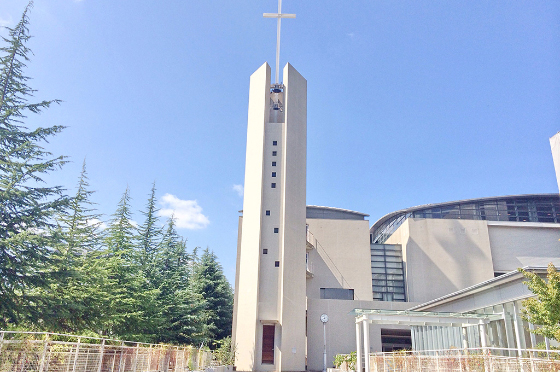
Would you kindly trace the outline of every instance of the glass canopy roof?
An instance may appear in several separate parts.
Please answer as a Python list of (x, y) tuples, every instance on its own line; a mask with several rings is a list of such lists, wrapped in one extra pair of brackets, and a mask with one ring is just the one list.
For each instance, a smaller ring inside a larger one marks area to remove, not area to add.
[(488, 323), (493, 320), (497, 320), (502, 318), (501, 314), (456, 313), (436, 312), (425, 312), (406, 310), (389, 310), (367, 309), (360, 309), (357, 308), (348, 313), (356, 317), (356, 322), (363, 321), (367, 321), (371, 323), (382, 324), (391, 324), (423, 326), (469, 326)]

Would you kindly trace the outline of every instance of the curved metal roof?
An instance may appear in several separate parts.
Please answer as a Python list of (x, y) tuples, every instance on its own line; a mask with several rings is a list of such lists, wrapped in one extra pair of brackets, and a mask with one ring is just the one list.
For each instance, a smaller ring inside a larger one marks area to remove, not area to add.
[(323, 206), (307, 205), (306, 208), (309, 209), (317, 209), (329, 211), (334, 211), (347, 213), (354, 214), (365, 217), (369, 217), (369, 214), (366, 214), (359, 212), (346, 209), (331, 207)]
[(382, 217), (375, 222), (370, 229), (370, 233), (374, 231), (387, 221), (394, 217), (413, 212), (419, 211), (424, 209), (441, 207), (467, 203), (474, 203), (498, 200), (507, 200), (525, 198), (533, 198), (556, 197), (560, 197), (559, 193), (545, 193), (543, 194), (529, 194), (515, 195), (491, 197), (478, 198), (447, 202), (427, 204), (408, 208), (392, 212)]

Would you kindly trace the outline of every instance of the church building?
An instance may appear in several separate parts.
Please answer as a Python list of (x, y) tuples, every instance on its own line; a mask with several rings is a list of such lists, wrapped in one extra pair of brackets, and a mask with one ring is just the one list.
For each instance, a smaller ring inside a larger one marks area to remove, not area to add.
[[(520, 290), (522, 281), (514, 273), (520, 266), (542, 271), (550, 261), (560, 266), (560, 194), (542, 194), (490, 197), (417, 206), (389, 213), (371, 225), (365, 213), (332, 207), (306, 206), (307, 81), (290, 63), (283, 68), (283, 83), (278, 82), (278, 49), (276, 83), (271, 83), (271, 70), (267, 62), (254, 72), (250, 79), (247, 139), (243, 209), (239, 221), (234, 304), (233, 342), (236, 346), (236, 370), (241, 371), (319, 371), (332, 366), (334, 355), (359, 350), (368, 352), (429, 347), (421, 335), (432, 331), (391, 320), (379, 321), (381, 315), (400, 314), (406, 310), (453, 309), (455, 301), (462, 301), (460, 311), (478, 311), (477, 304), (482, 293), (485, 307), (502, 306), (504, 337), (497, 331), (486, 338), (511, 345), (517, 334), (517, 347), (521, 345), (520, 334), (512, 331), (519, 314), (518, 301), (532, 294)], [(517, 291), (497, 291), (512, 280), (517, 280)], [(448, 347), (461, 342), (460, 332), (456, 338), (450, 337)], [(560, 147), (551, 139), (557, 161)], [(279, 22), (282, 15), (280, 9), (276, 16)], [(471, 332), (473, 339), (482, 335)]]

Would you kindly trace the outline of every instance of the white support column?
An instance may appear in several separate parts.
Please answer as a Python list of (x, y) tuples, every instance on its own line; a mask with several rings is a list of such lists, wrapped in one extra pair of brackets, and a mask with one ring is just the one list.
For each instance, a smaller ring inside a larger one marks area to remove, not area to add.
[[(507, 348), (510, 349), (514, 349), (514, 345), (515, 341), (511, 324), (509, 317), (507, 313), (504, 305), (503, 315), (505, 330), (507, 342)], [(508, 350), (509, 356), (511, 357), (515, 356), (515, 352), (512, 350)]]
[(482, 320), (481, 320), (479, 324), (479, 330), (481, 342), (481, 346), (483, 350), (484, 364), (484, 368), (485, 372), (486, 372), (490, 371), (490, 367), (488, 358), (488, 354), (486, 350), (485, 350), (488, 346), (487, 342), (486, 327), (486, 326)]
[(482, 348), (486, 348), (488, 347), (487, 340), (486, 329), (486, 325), (481, 321), (480, 320), (479, 326), (479, 330), (481, 342), (481, 346)]
[[(532, 349), (536, 349), (537, 347), (537, 343), (535, 334), (532, 332), (530, 332), (531, 348)], [(529, 323), (529, 330), (532, 331), (536, 328), (535, 327), (533, 323)], [(535, 353), (532, 353), (534, 357), (537, 357), (537, 352), (533, 352)]]
[(365, 368), (365, 372), (370, 372), (370, 364), (369, 353), (370, 349), (369, 330), (369, 323), (367, 319), (366, 319), (362, 322), (363, 326), (364, 346), (364, 350), (365, 362), (364, 364)]
[(514, 327), (517, 345), (518, 353), (519, 358), (523, 357), (522, 350), (525, 349), (525, 340), (523, 326), (519, 313), (519, 307), (516, 301), (513, 302), (514, 318), (513, 316), (514, 323)]
[(468, 337), (467, 328), (463, 326), (462, 328), (461, 326), (462, 334), (462, 341), (463, 347), (465, 350), (468, 349)]
[(356, 347), (357, 352), (356, 354), (357, 358), (356, 369), (357, 367), (357, 372), (362, 372), (362, 359), (361, 338), (361, 333), (360, 324), (361, 323), (357, 322), (355, 323), (356, 329)]

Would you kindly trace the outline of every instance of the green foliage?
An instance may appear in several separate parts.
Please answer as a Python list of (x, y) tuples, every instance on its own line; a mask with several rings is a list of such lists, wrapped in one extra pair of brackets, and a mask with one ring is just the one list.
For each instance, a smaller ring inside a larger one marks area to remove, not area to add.
[[(151, 282), (155, 280), (157, 270), (155, 266), (156, 252), (158, 251), (162, 235), (162, 228), (158, 226), (159, 220), (157, 213), (155, 191), (156, 193), (155, 183), (154, 183), (146, 206), (146, 210), (141, 212), (145, 217), (145, 221), (138, 229), (138, 234), (137, 238), (139, 247), (139, 254), (140, 262), (145, 273), (147, 279)], [(156, 286), (155, 282), (150, 284)]]
[(33, 3), (29, 3), (17, 25), (13, 28), (9, 28), (9, 38), (2, 38), (6, 46), (0, 48), (0, 327), (34, 317), (41, 313), (43, 299), (35, 297), (29, 293), (33, 288), (46, 286), (50, 277), (52, 260), (50, 256), (50, 249), (60, 241), (60, 235), (51, 231), (54, 216), (65, 210), (69, 199), (63, 195), (64, 189), (59, 186), (49, 187), (43, 184), (42, 176), (59, 168), (66, 162), (63, 156), (53, 157), (51, 153), (44, 150), (40, 144), (63, 129), (61, 125), (30, 130), (22, 124), (27, 113), (39, 113), (59, 100), (42, 101), (37, 103), (29, 103), (28, 99), (33, 96), (34, 90), (27, 85), (28, 78), (22, 73), (31, 52), (25, 45), (30, 38), (28, 31), (28, 15)]
[(107, 229), (104, 241), (105, 249), (103, 256), (107, 273), (107, 283), (108, 303), (106, 311), (106, 319), (103, 325), (103, 334), (141, 341), (151, 341), (141, 331), (155, 326), (149, 315), (154, 313), (157, 306), (156, 302), (157, 290), (147, 289), (147, 280), (139, 262), (138, 254), (135, 248), (135, 239), (136, 229), (131, 222), (130, 199), (128, 187), (120, 200)]
[(189, 344), (198, 342), (202, 331), (202, 323), (199, 315), (203, 307), (204, 300), (198, 293), (194, 293), (188, 284), (191, 276), (190, 269), (192, 265), (191, 257), (187, 254), (185, 241), (177, 233), (174, 220), (172, 217), (168, 222), (167, 229), (163, 237), (160, 250), (156, 256), (156, 267), (158, 274), (157, 284), (159, 291), (158, 303), (162, 313), (163, 324), (160, 330), (159, 342), (166, 342), (185, 343)]
[(190, 281), (193, 292), (199, 294), (204, 300), (204, 306), (201, 316), (203, 324), (201, 339), (208, 345), (212, 345), (214, 340), (219, 340), (231, 335), (231, 331), (233, 312), (233, 292), (228, 282), (223, 273), (222, 267), (218, 262), (215, 254), (206, 248), (201, 256), (200, 261), (195, 264), (193, 276), (192, 280)]
[(98, 329), (101, 325), (102, 319), (100, 315), (107, 306), (106, 300), (108, 295), (105, 291), (106, 279), (105, 262), (100, 259), (100, 216), (96, 214), (90, 197), (94, 192), (89, 190), (86, 168), (84, 161), (78, 183), (76, 195), (71, 199), (67, 212), (59, 214), (57, 221), (57, 231), (62, 240), (55, 245), (52, 254), (54, 260), (51, 268), (58, 275), (58, 280), (52, 281), (43, 292), (40, 288), (35, 292), (47, 301), (47, 306), (40, 316), (41, 324), (48, 330), (59, 332), (80, 332), (87, 329)]
[(217, 347), (213, 354), (214, 359), (218, 362), (218, 364), (222, 366), (226, 366), (233, 365), (235, 361), (236, 351), (236, 345), (233, 346), (231, 336), (230, 336), (216, 342)]
[(528, 272), (522, 269), (518, 270), (529, 280), (524, 282), (528, 287), (536, 296), (523, 301), (522, 318), (538, 327), (530, 332), (532, 332), (560, 342), (560, 273), (558, 273), (554, 265), (550, 263), (547, 269), (547, 279), (546, 281), (536, 274), (532, 272)]
[(22, 124), (27, 112), (38, 113), (59, 101), (44, 101), (32, 104), (27, 102), (34, 92), (27, 84), (28, 78), (22, 73), (31, 51), (24, 45), (28, 40), (28, 14), (31, 2), (16, 27), (9, 30), (9, 38), (4, 38), (5, 47), (0, 48), (0, 329), (19, 327), (27, 330), (101, 335), (137, 341), (181, 344), (192, 343), (209, 345), (231, 334), (233, 294), (215, 255), (207, 249), (199, 259), (196, 248), (189, 255), (185, 240), (177, 233), (173, 217), (169, 220), (164, 232), (159, 221), (154, 183), (144, 213), (145, 221), (138, 229), (131, 223), (130, 194), (127, 188), (105, 230), (93, 202), (84, 161), (75, 195), (69, 198), (61, 186), (45, 187), (42, 178), (67, 162), (63, 156), (55, 157), (41, 147), (42, 142), (61, 131), (62, 126), (29, 130)]
[(340, 368), (345, 362), (347, 367), (347, 368), (352, 371), (356, 371), (357, 356), (356, 352), (352, 352), (349, 354), (339, 354), (335, 355), (334, 360), (334, 364), (336, 368)]

